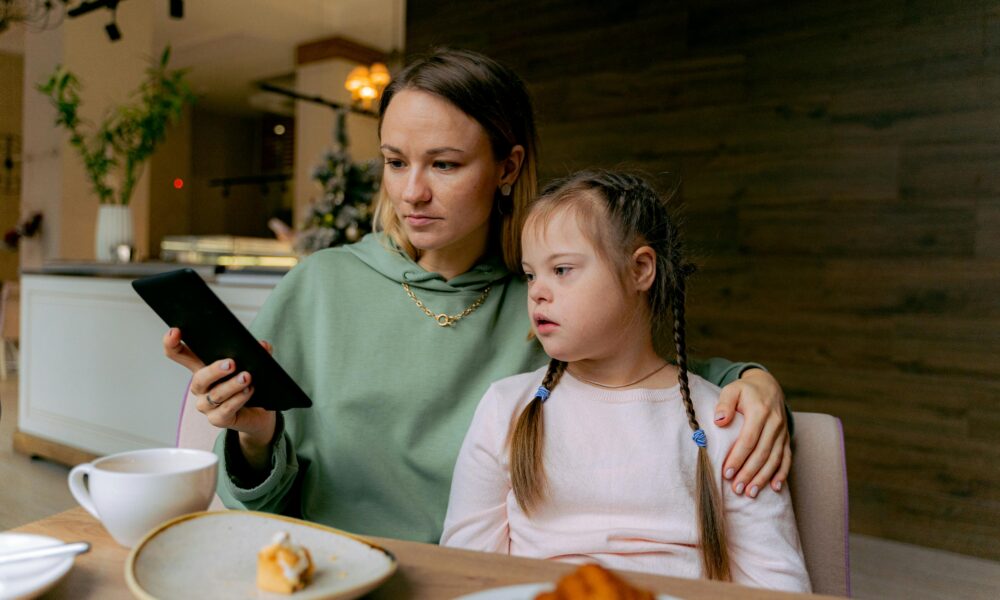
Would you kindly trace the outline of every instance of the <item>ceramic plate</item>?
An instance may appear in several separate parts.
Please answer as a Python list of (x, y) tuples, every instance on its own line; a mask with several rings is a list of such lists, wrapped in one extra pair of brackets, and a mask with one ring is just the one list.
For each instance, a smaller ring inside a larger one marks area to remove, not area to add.
[[(533, 583), (490, 589), (459, 597), (455, 600), (533, 600), (537, 594), (544, 592), (553, 590), (555, 586), (551, 583)], [(657, 600), (680, 600), (678, 597), (663, 594), (656, 595)]]
[(257, 551), (270, 543), (276, 532), (287, 531), (293, 542), (304, 546), (309, 550), (316, 568), (313, 580), (305, 589), (294, 594), (295, 600), (318, 599), (349, 599), (358, 597), (378, 586), (394, 573), (397, 565), (393, 554), (346, 533), (312, 523), (269, 514), (243, 511), (197, 512), (166, 522), (150, 533), (133, 548), (125, 565), (127, 585), (136, 597), (145, 600), (171, 600), (197, 597), (221, 600), (229, 598), (290, 598), (284, 595), (263, 592), (256, 587)]
[[(55, 585), (73, 566), (75, 556), (63, 556), (21, 562), (0, 566), (0, 600), (24, 599), (36, 597)], [(62, 544), (61, 540), (45, 536), (16, 533), (0, 533), (0, 555), (12, 552), (47, 546)]]

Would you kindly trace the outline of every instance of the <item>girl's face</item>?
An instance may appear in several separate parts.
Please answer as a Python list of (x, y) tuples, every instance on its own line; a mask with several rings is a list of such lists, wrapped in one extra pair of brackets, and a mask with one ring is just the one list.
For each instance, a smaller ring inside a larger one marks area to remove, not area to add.
[(383, 185), (408, 238), (415, 248), (423, 252), (440, 251), (476, 259), (486, 248), (494, 195), (504, 174), (503, 163), (495, 160), (487, 133), (478, 122), (444, 99), (424, 91), (404, 90), (394, 95), (384, 115), (381, 131), (381, 150), (384, 160)]
[(624, 287), (623, 280), (598, 253), (582, 228), (574, 210), (558, 209), (545, 223), (529, 222), (522, 233), (523, 266), (528, 282), (528, 309), (532, 322), (532, 328), (550, 357), (567, 362), (611, 357), (637, 339), (636, 334), (644, 329), (648, 335), (649, 325), (641, 315), (639, 308), (640, 295)]

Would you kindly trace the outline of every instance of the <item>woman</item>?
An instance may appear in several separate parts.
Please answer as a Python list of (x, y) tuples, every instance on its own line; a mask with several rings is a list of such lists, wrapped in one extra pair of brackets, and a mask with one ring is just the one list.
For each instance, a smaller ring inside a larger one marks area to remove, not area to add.
[[(313, 400), (313, 408), (280, 414), (243, 406), (253, 393), (251, 377), (245, 372), (220, 383), (240, 367), (225, 359), (207, 366), (181, 343), (178, 330), (168, 332), (163, 341), (166, 355), (194, 372), (188, 397), (213, 425), (227, 429), (215, 445), (220, 457), (220, 495), (228, 506), (293, 514), (355, 532), (430, 542), (440, 539), (454, 462), (478, 401), (491, 381), (544, 365), (547, 359), (536, 341), (527, 339), (526, 287), (518, 273), (522, 214), (536, 191), (536, 138), (530, 99), (516, 74), (480, 54), (445, 50), (410, 65), (389, 84), (381, 99), (379, 133), (385, 163), (382, 188), (376, 209), (380, 231), (354, 245), (321, 251), (305, 260), (283, 278), (261, 310), (251, 328)], [(736, 490), (754, 495), (768, 482), (780, 487), (790, 464), (782, 394), (774, 378), (761, 369), (716, 359), (693, 368), (708, 380), (726, 387), (716, 415), (725, 426), (738, 406), (747, 421), (724, 467)]]

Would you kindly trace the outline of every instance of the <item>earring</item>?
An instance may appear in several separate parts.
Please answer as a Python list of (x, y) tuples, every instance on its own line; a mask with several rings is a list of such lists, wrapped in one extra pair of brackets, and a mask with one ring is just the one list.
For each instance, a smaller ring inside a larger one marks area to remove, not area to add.
[(497, 212), (500, 216), (507, 216), (511, 211), (505, 209), (505, 204), (506, 204), (504, 196), (496, 199), (495, 207)]
[(507, 183), (504, 183), (500, 188), (500, 192), (502, 196), (506, 197), (510, 195), (511, 193), (512, 188), (511, 184)]

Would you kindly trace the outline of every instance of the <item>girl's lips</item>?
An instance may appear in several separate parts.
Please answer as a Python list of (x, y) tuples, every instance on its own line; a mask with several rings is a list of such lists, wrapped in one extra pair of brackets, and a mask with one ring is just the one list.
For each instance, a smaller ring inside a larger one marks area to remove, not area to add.
[(547, 334), (552, 332), (556, 330), (559, 326), (557, 323), (543, 319), (536, 319), (536, 328), (539, 334), (540, 335)]
[(414, 227), (419, 227), (426, 226), (441, 219), (424, 215), (408, 215), (404, 218), (408, 224)]

